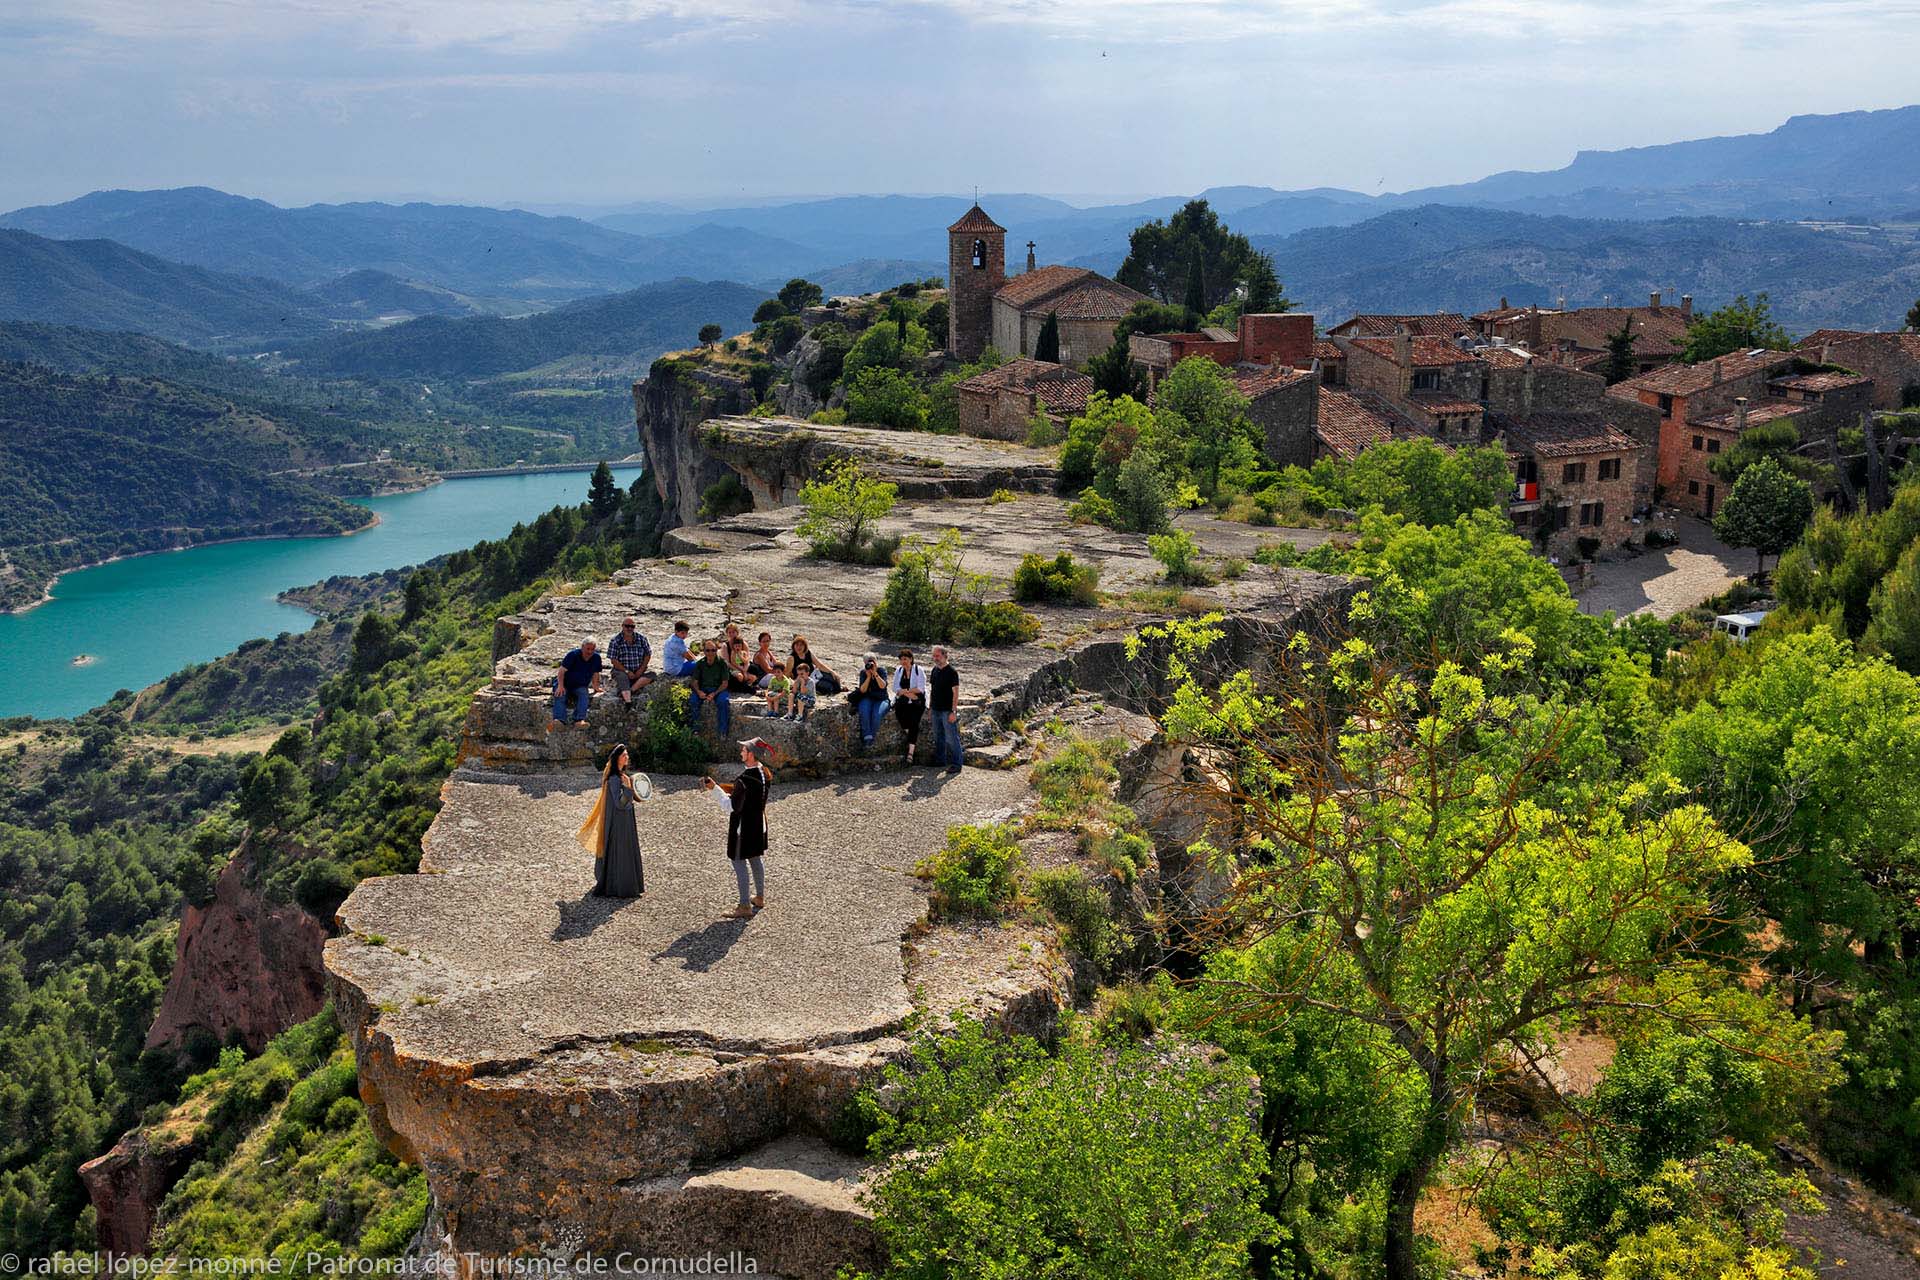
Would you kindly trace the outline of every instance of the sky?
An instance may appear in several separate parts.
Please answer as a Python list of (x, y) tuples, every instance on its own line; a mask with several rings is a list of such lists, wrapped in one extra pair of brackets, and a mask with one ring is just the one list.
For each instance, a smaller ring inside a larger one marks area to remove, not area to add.
[(614, 206), (651, 201), (718, 204), (797, 194), (1028, 191), (1084, 202), (1243, 183), (1289, 188), (1329, 185), (1376, 193), (1566, 164), (1575, 152), (1772, 129), (1791, 115), (1899, 106), (1920, 101), (1920, 0), (1259, 0), (270, 0), (0, 0), (0, 208), (61, 201), (98, 188), (206, 185), (287, 205), (353, 199), (416, 199), (487, 204)]

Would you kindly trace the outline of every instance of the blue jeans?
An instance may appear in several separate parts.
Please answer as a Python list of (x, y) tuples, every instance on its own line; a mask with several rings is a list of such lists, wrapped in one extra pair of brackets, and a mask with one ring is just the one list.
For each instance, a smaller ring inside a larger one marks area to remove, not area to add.
[(949, 719), (950, 713), (942, 712), (931, 712), (934, 735), (932, 762), (935, 766), (944, 764), (957, 769), (963, 763), (964, 753), (956, 719)]
[(562, 690), (554, 695), (552, 702), (551, 719), (565, 723), (576, 721), (583, 722), (588, 718), (591, 694), (590, 687), (584, 686), (571, 690)]
[[(712, 701), (715, 709), (717, 733), (724, 738), (730, 731), (730, 693), (723, 688), (713, 696)], [(688, 708), (688, 719), (691, 726), (697, 731), (700, 726), (701, 713), (703, 701), (698, 690), (690, 690)]]
[(878, 731), (882, 720), (890, 704), (886, 700), (877, 698), (866, 698), (857, 703), (861, 735), (865, 746), (872, 746)]

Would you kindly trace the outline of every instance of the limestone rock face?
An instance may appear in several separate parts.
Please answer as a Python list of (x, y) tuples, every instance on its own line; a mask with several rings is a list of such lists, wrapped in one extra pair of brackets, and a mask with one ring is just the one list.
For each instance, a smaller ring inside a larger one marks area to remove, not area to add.
[(275, 1034), (318, 1013), (327, 998), (320, 951), (328, 933), (321, 922), (296, 905), (269, 902), (250, 881), (251, 857), (244, 848), (221, 871), (211, 904), (185, 909), (178, 936), (176, 958), (169, 984), (145, 1042), (146, 1048), (181, 1048), (192, 1030), (201, 1027), (223, 1043), (237, 1036), (250, 1052), (258, 1053)]
[(154, 1129), (136, 1128), (126, 1133), (110, 1151), (80, 1166), (78, 1172), (97, 1215), (97, 1240), (102, 1251), (115, 1256), (145, 1255), (159, 1205), (200, 1152), (189, 1128), (163, 1127)]
[(751, 390), (744, 380), (701, 368), (661, 364), (633, 388), (638, 433), (647, 461), (647, 470), (662, 501), (666, 527), (697, 522), (701, 497), (707, 488), (731, 473), (726, 464), (698, 447), (698, 424), (714, 414), (743, 414), (752, 408)]

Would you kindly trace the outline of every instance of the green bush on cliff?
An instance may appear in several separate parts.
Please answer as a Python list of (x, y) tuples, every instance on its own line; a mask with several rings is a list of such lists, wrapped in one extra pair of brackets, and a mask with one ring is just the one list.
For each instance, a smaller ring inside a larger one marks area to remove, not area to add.
[(871, 1149), (897, 1157), (867, 1196), (888, 1262), (866, 1280), (943, 1280), (951, 1276), (1121, 1276), (1189, 1280), (1222, 1280), (1249, 1275), (1252, 1247), (1275, 1236), (1274, 1224), (1260, 1205), (1267, 1153), (1256, 1126), (1251, 1073), (1174, 1042), (1133, 1049), (1071, 1040), (1051, 1059), (1027, 1041), (1004, 1041), (968, 1025), (943, 1046), (923, 1050), (904, 1068), (891, 1068), (868, 1106), (876, 1121)]
[(949, 828), (945, 847), (919, 864), (915, 871), (933, 883), (936, 910), (944, 917), (959, 916), (994, 917), (1015, 896), (1022, 855), (1016, 830), (1010, 824), (998, 823), (983, 826), (957, 825)]
[(855, 459), (842, 457), (829, 462), (815, 478), (802, 487), (799, 497), (804, 513), (795, 531), (808, 544), (812, 556), (868, 564), (876, 543), (876, 526), (894, 507), (898, 486), (869, 477)]

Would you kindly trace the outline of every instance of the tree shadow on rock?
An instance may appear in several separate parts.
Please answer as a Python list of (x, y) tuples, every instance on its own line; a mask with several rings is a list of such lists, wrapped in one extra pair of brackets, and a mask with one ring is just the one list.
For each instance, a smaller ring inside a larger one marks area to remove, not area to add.
[(622, 899), (601, 897), (589, 890), (576, 901), (561, 900), (556, 902), (560, 920), (551, 934), (552, 941), (563, 942), (577, 940), (589, 936), (608, 921), (626, 904), (637, 899)]
[(722, 959), (743, 934), (751, 921), (747, 919), (723, 918), (681, 935), (655, 956), (656, 960), (680, 960), (684, 970), (691, 972), (706, 972)]

